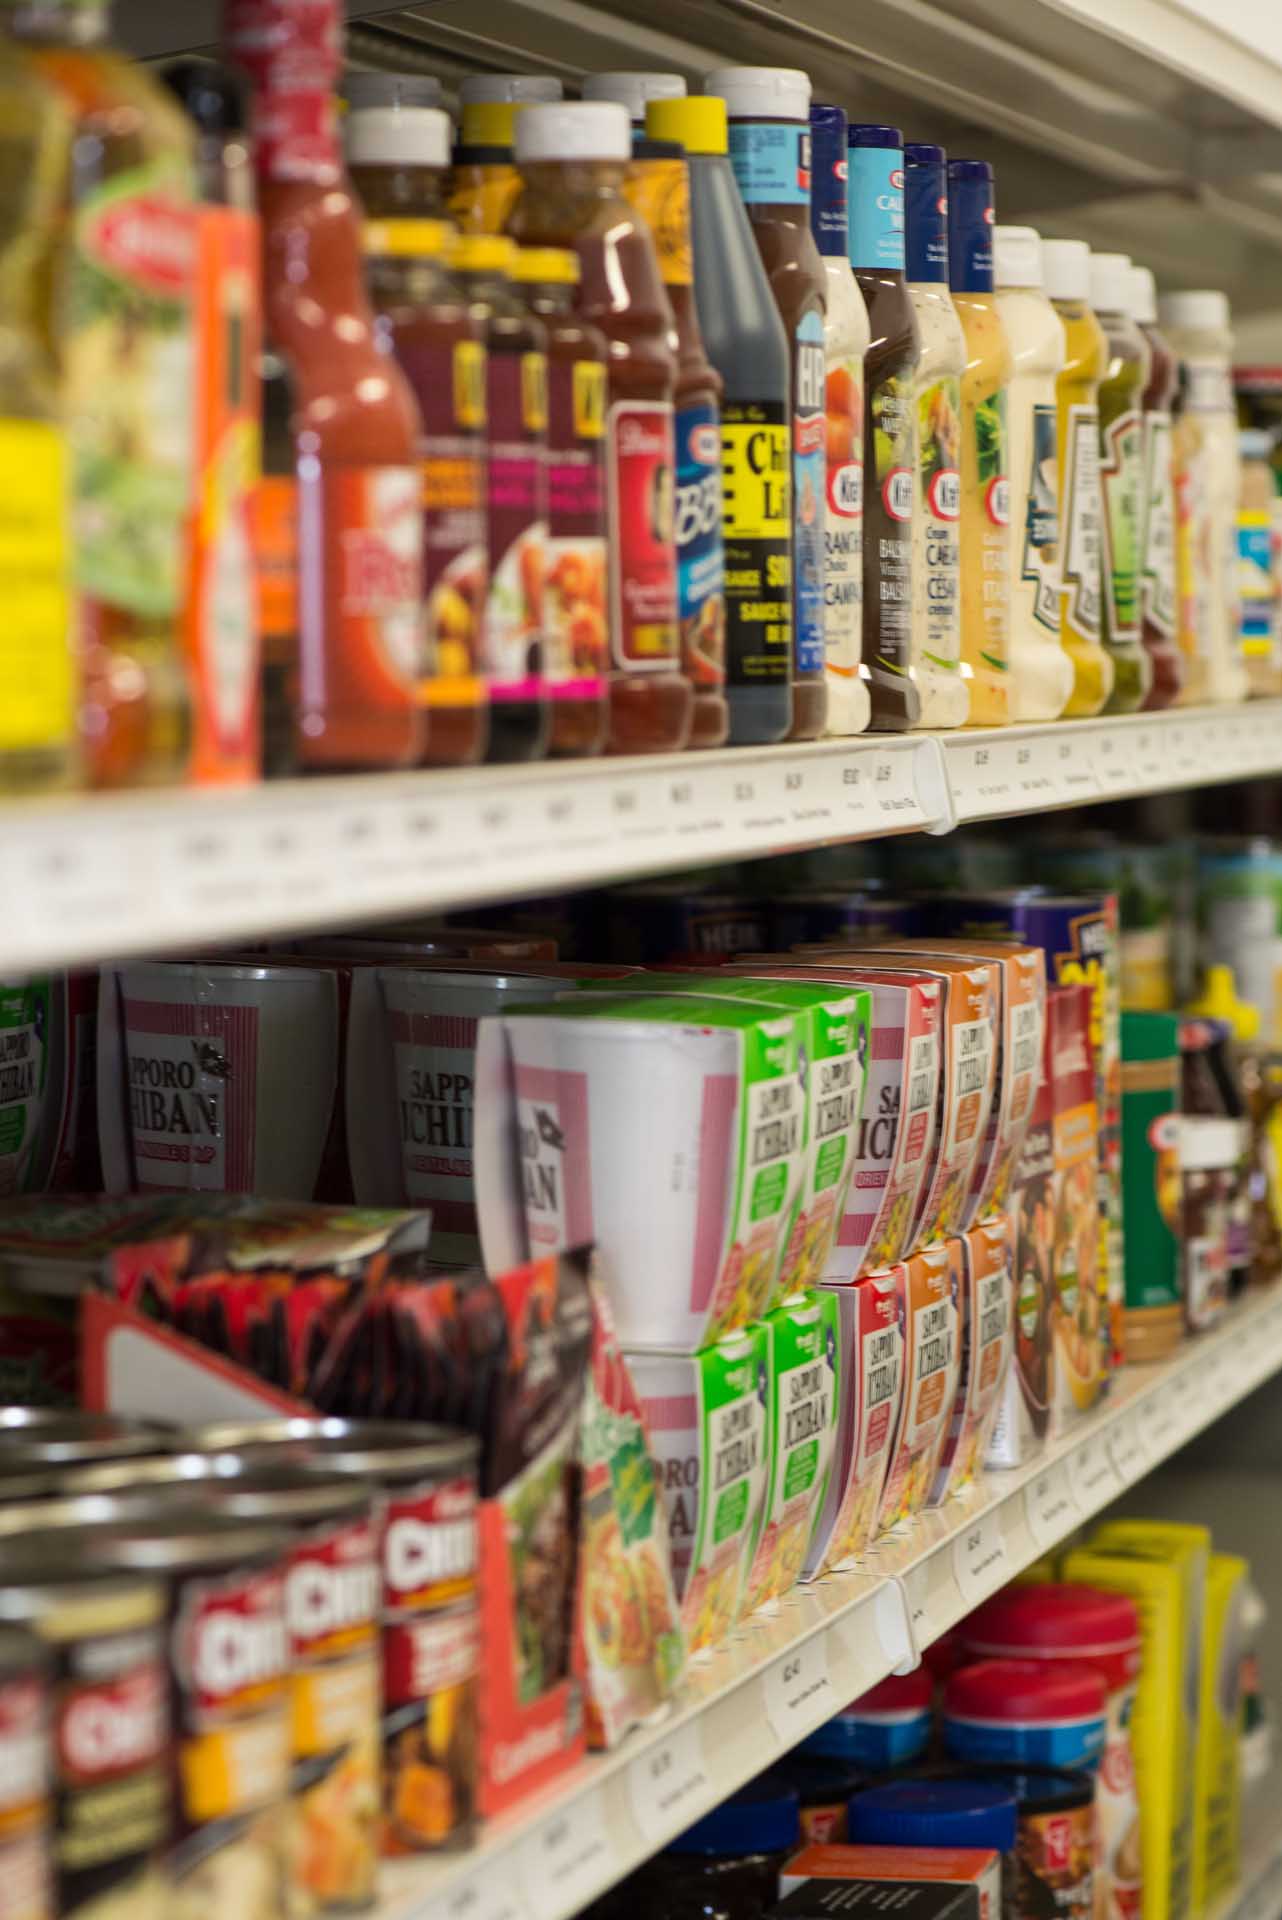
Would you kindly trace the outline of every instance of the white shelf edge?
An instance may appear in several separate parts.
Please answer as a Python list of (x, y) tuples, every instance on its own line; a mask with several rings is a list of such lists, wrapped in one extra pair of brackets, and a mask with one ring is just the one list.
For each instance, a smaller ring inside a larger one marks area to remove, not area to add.
[[(1025, 1469), (986, 1477), (948, 1507), (923, 1516), (867, 1557), (866, 1571), (837, 1575), (794, 1593), (773, 1613), (753, 1617), (726, 1647), (693, 1671), (663, 1723), (635, 1731), (612, 1753), (590, 1758), (543, 1796), (484, 1826), (472, 1851), (430, 1861), (402, 1862), (387, 1870), (377, 1920), (566, 1920), (837, 1711), (950, 1628), (970, 1609), (1091, 1517), (1282, 1368), (1282, 1287), (1273, 1287), (1237, 1306), (1220, 1328), (1187, 1343), (1169, 1363), (1122, 1370), (1108, 1399)], [(1231, 1906), (1214, 1920), (1276, 1920), (1276, 1914)], [(1277, 1835), (1272, 1871), (1282, 1871), (1282, 1836)]]
[(1282, 772), (1282, 700), (1241, 707), (943, 735), (862, 736), (799, 746), (275, 783), (235, 790), (181, 790), (11, 803), (0, 808), (0, 972), (66, 965), (494, 902), (706, 864), (917, 830), (945, 832), (958, 823)]

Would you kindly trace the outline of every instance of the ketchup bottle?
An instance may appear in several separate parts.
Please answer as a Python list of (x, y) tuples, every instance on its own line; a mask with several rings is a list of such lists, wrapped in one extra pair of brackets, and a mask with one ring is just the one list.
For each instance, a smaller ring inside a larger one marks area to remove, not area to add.
[(693, 715), (693, 689), (679, 667), (677, 574), (674, 532), (676, 335), (650, 231), (632, 210), (623, 191), (632, 146), (628, 111), (613, 102), (526, 106), (516, 123), (516, 158), (524, 183), (508, 229), (522, 243), (571, 247), (579, 256), (581, 275), (577, 311), (604, 332), (610, 345), (606, 447), (610, 562), (608, 621), (611, 668), (609, 749), (615, 752), (675, 751), (688, 743)]
[(254, 83), (256, 152), (265, 248), (265, 317), (269, 336), (287, 365), (295, 396), (293, 427), (298, 491), (299, 759), (302, 769), (330, 771), (412, 765), (420, 755), (425, 723), (420, 705), (423, 536), (418, 450), (421, 423), (408, 383), (378, 341), (363, 278), (361, 221), (340, 156), (334, 96), (340, 58), (339, 0), (225, 0), (228, 53)]

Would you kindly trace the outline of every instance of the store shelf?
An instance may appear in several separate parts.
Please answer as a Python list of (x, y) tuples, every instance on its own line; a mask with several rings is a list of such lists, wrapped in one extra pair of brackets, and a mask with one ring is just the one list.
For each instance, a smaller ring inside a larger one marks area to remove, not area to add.
[(874, 736), (802, 746), (505, 768), (285, 782), (226, 792), (181, 791), (8, 805), (0, 816), (0, 970), (62, 965), (471, 905), (909, 830), (945, 831), (959, 823), (1282, 772), (1282, 701), (1240, 708), (948, 735)]
[(1238, 1885), (1212, 1908), (1207, 1920), (1277, 1920), (1282, 1911), (1282, 1773), (1276, 1768), (1247, 1793), (1243, 1813), (1242, 1873)]
[[(614, 1753), (588, 1761), (540, 1800), (487, 1826), (473, 1851), (432, 1863), (399, 1863), (388, 1871), (379, 1920), (565, 1920), (889, 1671), (916, 1662), (919, 1650), (1282, 1368), (1282, 1289), (1243, 1304), (1217, 1332), (1191, 1343), (1170, 1363), (1122, 1372), (1109, 1401), (1027, 1470), (988, 1478), (940, 1512), (927, 1515), (867, 1556), (866, 1571), (831, 1577), (789, 1597), (773, 1614), (755, 1616), (728, 1646), (694, 1670), (668, 1720), (633, 1734)], [(1261, 1905), (1282, 1864), (1282, 1819), (1254, 1835), (1242, 1895), (1215, 1920), (1276, 1920), (1282, 1897)]]

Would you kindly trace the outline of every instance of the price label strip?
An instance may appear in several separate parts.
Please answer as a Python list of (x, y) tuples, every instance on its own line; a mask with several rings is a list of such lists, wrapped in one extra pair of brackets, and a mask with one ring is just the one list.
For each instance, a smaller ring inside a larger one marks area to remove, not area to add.
[(1094, 1512), (1122, 1491), (1122, 1485), (1104, 1437), (1096, 1435), (1080, 1444), (1070, 1459), (1070, 1470), (1074, 1477), (1079, 1505), (1084, 1516)]
[(505, 1855), (494, 1861), (488, 1861), (466, 1885), (444, 1898), (422, 1915), (415, 1914), (415, 1920), (448, 1920), (527, 1920), (528, 1910), (519, 1894), (510, 1856)]
[(631, 1763), (628, 1772), (628, 1792), (634, 1818), (648, 1846), (657, 1847), (699, 1818), (711, 1799), (715, 1797), (705, 1763), (701, 1730), (698, 1721), (693, 1721)]
[(607, 1826), (603, 1793), (599, 1786), (584, 1794), (559, 1813), (550, 1817), (520, 1848), (521, 1881), (529, 1893), (535, 1920), (552, 1920), (583, 1907), (613, 1879), (615, 1851)]
[(1136, 1415), (1125, 1415), (1115, 1423), (1108, 1434), (1108, 1452), (1119, 1481), (1124, 1487), (1136, 1483), (1148, 1470), (1149, 1458), (1143, 1425)]
[(1045, 1469), (1025, 1490), (1025, 1514), (1030, 1534), (1039, 1552), (1049, 1551), (1061, 1542), (1075, 1527), (1080, 1516), (1068, 1461), (1059, 1461)]
[(1012, 1570), (999, 1508), (994, 1508), (968, 1527), (953, 1541), (953, 1567), (958, 1586), (968, 1607), (973, 1608), (1007, 1582)]
[(785, 1749), (790, 1748), (839, 1710), (841, 1704), (829, 1676), (825, 1635), (817, 1634), (793, 1652), (773, 1663), (763, 1676), (764, 1703), (768, 1720)]

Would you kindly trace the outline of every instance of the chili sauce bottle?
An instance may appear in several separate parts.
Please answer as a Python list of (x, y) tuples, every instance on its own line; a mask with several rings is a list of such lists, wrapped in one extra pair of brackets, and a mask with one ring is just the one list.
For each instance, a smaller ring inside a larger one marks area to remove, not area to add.
[(906, 731), (920, 724), (921, 699), (913, 657), (914, 547), (916, 437), (914, 429), (915, 389), (922, 344), (905, 276), (903, 137), (897, 128), (855, 123), (849, 129), (850, 257), (869, 315), (870, 343), (865, 364), (865, 481), (863, 657), (869, 683), (872, 730)]
[(1150, 376), (1150, 352), (1129, 312), (1129, 255), (1091, 252), (1089, 301), (1105, 334), (1108, 360), (1100, 388), (1100, 470), (1102, 501), (1102, 637), (1115, 665), (1114, 690), (1105, 710), (1110, 713), (1131, 713), (1143, 706), (1151, 689), (1154, 668), (1141, 642), (1141, 594), (1143, 471), (1143, 395)]
[(994, 214), (993, 173), (987, 162), (964, 159), (949, 163), (950, 285), (966, 339), (967, 359), (962, 381), (961, 502), (962, 669), (971, 686), (969, 725), (1000, 725), (1010, 720), (1010, 594), (1008, 537), (1010, 493), (1007, 405), (1013, 366), (1009, 343), (995, 301), (992, 239)]
[(1179, 642), (1179, 606), (1172, 410), (1178, 385), (1179, 360), (1158, 328), (1155, 280), (1150, 269), (1132, 266), (1129, 275), (1129, 311), (1149, 349), (1149, 380), (1143, 392), (1143, 466), (1141, 576), (1142, 641), (1153, 662), (1153, 683), (1144, 707), (1150, 711), (1176, 704), (1185, 686), (1185, 665)]
[(576, 310), (604, 333), (610, 345), (606, 453), (610, 564), (608, 623), (611, 666), (609, 749), (614, 752), (676, 751), (689, 743), (694, 694), (678, 663), (680, 647), (674, 513), (676, 468), (674, 397), (678, 369), (675, 326), (651, 233), (626, 200), (625, 182), (631, 156), (631, 131), (626, 109), (610, 101), (528, 105), (516, 121), (516, 155), (524, 187), (508, 223), (511, 234), (524, 244), (570, 247), (578, 254), (581, 275)]
[(824, 621), (826, 460), (824, 320), (827, 282), (810, 227), (810, 81), (800, 69), (732, 66), (705, 75), (705, 91), (727, 101), (731, 163), (792, 349), (793, 707), (792, 739), (813, 739), (824, 732), (827, 704)]
[(693, 245), (694, 299), (706, 353), (721, 381), (720, 472), (721, 520), (725, 561), (725, 660), (730, 742), (739, 745), (782, 741), (792, 726), (791, 629), (790, 347), (729, 161), (727, 111), (721, 97), (653, 101), (647, 111), (647, 133), (683, 146), (689, 175)]
[(347, 76), (344, 89), (348, 110), (343, 124), (348, 171), (368, 218), (446, 218), (450, 163), (451, 128), (449, 117), (442, 107), (440, 86), (431, 76), (377, 72), (354, 72)]

